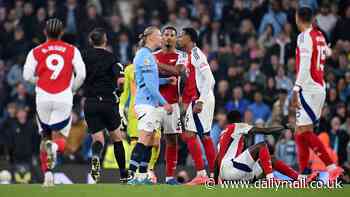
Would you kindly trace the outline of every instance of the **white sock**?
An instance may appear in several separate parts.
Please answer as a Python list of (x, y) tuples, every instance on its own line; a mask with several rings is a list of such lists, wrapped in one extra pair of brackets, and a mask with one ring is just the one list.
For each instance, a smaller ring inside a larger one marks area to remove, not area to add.
[(202, 176), (203, 177), (207, 176), (207, 173), (205, 169), (198, 171), (197, 172), (197, 176)]
[(170, 177), (166, 177), (165, 181), (166, 179), (166, 182), (172, 179), (174, 179), (174, 177), (172, 176), (168, 176)]
[(52, 142), (52, 148), (54, 153), (58, 151), (58, 145), (54, 142)]
[(274, 177), (273, 173), (270, 173), (266, 175), (266, 179), (270, 179), (274, 178)]
[(327, 166), (327, 170), (329, 171), (333, 170), (337, 168), (336, 164), (331, 164)]

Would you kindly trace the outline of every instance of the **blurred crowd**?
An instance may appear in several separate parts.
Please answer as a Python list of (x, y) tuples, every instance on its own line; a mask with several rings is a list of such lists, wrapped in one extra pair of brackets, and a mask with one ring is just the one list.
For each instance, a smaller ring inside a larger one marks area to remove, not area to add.
[[(295, 23), (294, 16), (297, 6), (308, 6), (313, 8), (318, 27), (324, 32), (333, 51), (332, 56), (328, 58), (325, 67), (325, 78), (327, 86), (327, 99), (317, 132), (322, 141), (338, 162), (349, 174), (350, 164), (350, 9), (350, 1), (344, 0), (143, 0), (68, 0), (64, 1), (52, 0), (0, 0), (0, 157), (11, 163), (35, 163), (40, 137), (37, 133), (35, 118), (34, 86), (22, 80), (22, 70), (26, 55), (30, 49), (45, 41), (43, 29), (46, 20), (51, 17), (58, 17), (64, 22), (65, 28), (64, 40), (77, 46), (82, 50), (88, 47), (87, 35), (94, 27), (105, 27), (108, 31), (109, 49), (125, 65), (131, 63), (136, 46), (138, 34), (151, 24), (156, 26), (173, 25), (180, 31), (183, 27), (191, 26), (198, 30), (200, 40), (198, 44), (206, 54), (216, 81), (215, 95), (216, 99), (216, 113), (211, 135), (217, 144), (221, 132), (227, 123), (226, 113), (235, 109), (241, 111), (245, 122), (259, 126), (267, 126), (295, 122), (295, 113), (289, 104), (289, 98), (295, 79), (295, 51), (298, 32)], [(297, 168), (296, 149), (293, 137), (293, 131), (289, 130), (280, 136), (251, 136), (248, 143), (253, 144), (267, 139), (276, 157)], [(82, 145), (71, 147), (71, 152), (76, 152), (67, 159), (75, 162), (86, 162), (89, 154), (89, 137), (84, 135), (86, 128), (83, 123), (83, 114), (82, 110), (83, 100), (80, 92), (75, 98), (73, 129), (80, 138), (84, 138)], [(317, 156), (313, 156), (310, 165), (315, 169), (323, 169), (322, 163), (318, 160)], [(180, 166), (187, 162), (187, 152), (184, 146), (180, 151)], [(346, 181), (350, 181), (349, 177), (345, 176)]]

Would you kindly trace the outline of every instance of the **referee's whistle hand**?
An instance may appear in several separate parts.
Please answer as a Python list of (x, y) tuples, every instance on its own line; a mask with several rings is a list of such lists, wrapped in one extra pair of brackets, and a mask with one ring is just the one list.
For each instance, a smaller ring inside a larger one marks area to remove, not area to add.
[(165, 111), (169, 114), (171, 114), (173, 111), (172, 105), (171, 105), (167, 103), (167, 105), (166, 103), (163, 107)]

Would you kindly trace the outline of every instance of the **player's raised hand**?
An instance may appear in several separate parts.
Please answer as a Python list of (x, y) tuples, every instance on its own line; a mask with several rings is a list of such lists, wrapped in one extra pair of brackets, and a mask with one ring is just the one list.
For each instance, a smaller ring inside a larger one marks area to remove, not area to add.
[(171, 105), (167, 103), (167, 105), (166, 103), (163, 107), (165, 111), (169, 114), (171, 114), (173, 111), (172, 105)]
[(196, 113), (200, 113), (202, 111), (203, 107), (203, 103), (201, 102), (196, 102), (193, 108), (193, 112)]
[(299, 93), (297, 91), (293, 91), (291, 103), (292, 107), (296, 109), (301, 109), (301, 105), (299, 99)]

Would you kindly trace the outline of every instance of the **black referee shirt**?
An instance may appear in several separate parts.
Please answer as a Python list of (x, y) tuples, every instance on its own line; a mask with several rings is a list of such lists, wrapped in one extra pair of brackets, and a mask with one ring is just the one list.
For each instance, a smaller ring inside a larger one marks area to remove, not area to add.
[(113, 94), (116, 90), (117, 86), (117, 79), (123, 75), (123, 68), (118, 65), (118, 60), (113, 54), (106, 50), (99, 48), (90, 48), (82, 52), (83, 60), (86, 66), (86, 78), (83, 86), (84, 92), (84, 97), (98, 97), (100, 96), (109, 98), (110, 97), (114, 97)]

